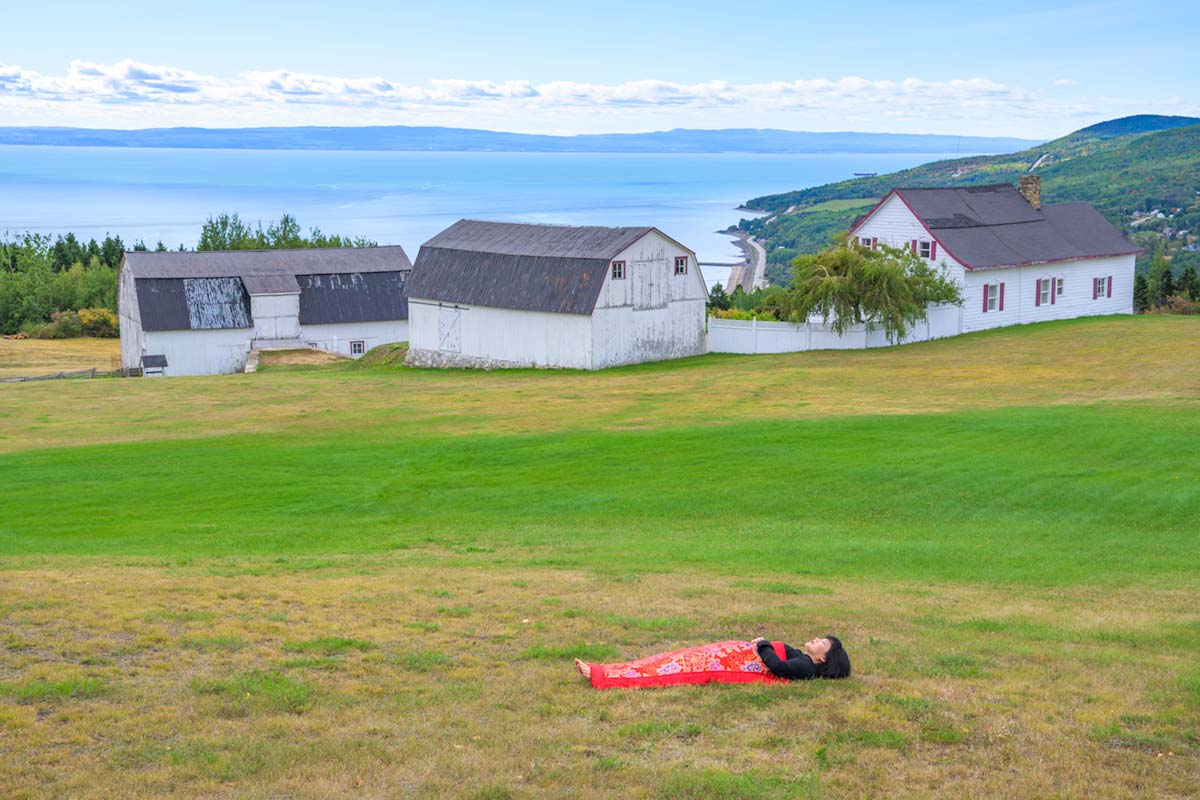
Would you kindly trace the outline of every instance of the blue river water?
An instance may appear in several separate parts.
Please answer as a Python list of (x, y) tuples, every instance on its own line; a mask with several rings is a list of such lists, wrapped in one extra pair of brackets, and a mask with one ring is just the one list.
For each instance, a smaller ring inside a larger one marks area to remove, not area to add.
[[(820, 155), (500, 153), (227, 150), (0, 146), (0, 232), (75, 233), (86, 238), (115, 234), (131, 245), (136, 239), (195, 247), (203, 220), (220, 212), (238, 212), (244, 220), (268, 222), (287, 212), (295, 216), (302, 227), (403, 245), (414, 259), (421, 243), (459, 218), (571, 224), (653, 225), (696, 251), (701, 261), (733, 262), (741, 258), (730, 237), (716, 234), (749, 214), (736, 208), (749, 198), (850, 178), (856, 172), (890, 172), (948, 156), (941, 154), (842, 154)], [(725, 269), (705, 269), (708, 282), (725, 279)]]

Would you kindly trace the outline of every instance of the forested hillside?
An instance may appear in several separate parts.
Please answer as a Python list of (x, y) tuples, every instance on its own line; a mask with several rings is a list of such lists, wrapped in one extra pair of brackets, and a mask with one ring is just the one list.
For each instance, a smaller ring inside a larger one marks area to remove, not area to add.
[(1161, 244), (1180, 270), (1188, 263), (1200, 263), (1200, 204), (1200, 118), (1137, 116), (1101, 123), (1024, 151), (1008, 155), (979, 156), (935, 162), (895, 173), (834, 183), (748, 201), (745, 207), (771, 213), (766, 217), (742, 221), (740, 228), (762, 241), (768, 250), (768, 275), (773, 282), (786, 282), (791, 261), (797, 254), (818, 251), (833, 236), (848, 229), (872, 202), (898, 186), (957, 186), (1008, 182), (1015, 183), (1022, 173), (1042, 175), (1043, 202), (1087, 201), (1093, 205), (1136, 242), (1151, 251)]

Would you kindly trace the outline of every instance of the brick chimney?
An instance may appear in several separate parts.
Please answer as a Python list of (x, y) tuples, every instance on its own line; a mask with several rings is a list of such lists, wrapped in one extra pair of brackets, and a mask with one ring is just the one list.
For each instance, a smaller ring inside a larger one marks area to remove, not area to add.
[(1033, 208), (1039, 209), (1041, 205), (1041, 177), (1037, 175), (1022, 175), (1019, 179), (1018, 190), (1021, 194)]

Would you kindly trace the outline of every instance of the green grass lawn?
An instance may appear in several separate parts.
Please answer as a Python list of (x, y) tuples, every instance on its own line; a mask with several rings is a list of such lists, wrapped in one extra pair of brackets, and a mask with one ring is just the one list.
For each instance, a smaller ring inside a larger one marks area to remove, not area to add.
[(1195, 523), (1200, 517), (1200, 415), (1155, 407), (1061, 408), (758, 423), (686, 429), (395, 439), (351, 431), (313, 436), (238, 436), (39, 451), (2, 456), (7, 511), (0, 525), (2, 554), (130, 555), (196, 557), (348, 553), (447, 544), (479, 551), (458, 556), (460, 561), (659, 571), (695, 566), (741, 574), (760, 572), (1067, 585), (1172, 579), (1192, 572), (1199, 554)]
[[(752, 357), (717, 356), (595, 373), (414, 371), (390, 363), (269, 366), (257, 375), (0, 386), (0, 797), (241, 796), (732, 798), (902, 796), (1189, 797), (1200, 779), (1200, 319), (1140, 317), (1085, 320), (1017, 328), (879, 351)], [(594, 692), (573, 674), (570, 659), (621, 660), (709, 640), (765, 635), (797, 641), (823, 632), (841, 635), (855, 663), (851, 681), (763, 687), (697, 687), (641, 692)], [(13, 359), (37, 361), (12, 342)]]

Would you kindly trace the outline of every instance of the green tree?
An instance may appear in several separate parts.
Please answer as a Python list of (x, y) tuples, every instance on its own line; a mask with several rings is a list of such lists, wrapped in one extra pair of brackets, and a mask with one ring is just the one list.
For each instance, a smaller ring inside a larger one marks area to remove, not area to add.
[(1181, 273), (1178, 282), (1178, 289), (1179, 293), (1192, 300), (1200, 300), (1200, 275), (1192, 265), (1188, 264)]
[(1166, 256), (1164, 246), (1160, 243), (1154, 251), (1148, 271), (1148, 278), (1150, 301), (1151, 307), (1158, 307), (1164, 305), (1175, 292), (1175, 285), (1170, 262)]
[(1141, 274), (1135, 275), (1133, 295), (1134, 308), (1135, 312), (1140, 313), (1147, 311), (1150, 307), (1150, 294), (1149, 283), (1145, 274)]
[(787, 320), (804, 323), (811, 314), (820, 314), (840, 335), (854, 325), (863, 324), (882, 329), (893, 342), (902, 339), (915, 323), (926, 319), (928, 304), (962, 304), (962, 297), (959, 285), (947, 276), (945, 268), (931, 265), (908, 249), (881, 246), (879, 250), (872, 250), (855, 243), (850, 245), (837, 245), (817, 254), (797, 257), (792, 264), (794, 278), (784, 306)]
[(730, 301), (728, 295), (722, 285), (718, 281), (712, 288), (709, 295), (708, 307), (712, 310), (727, 310), (730, 306)]

